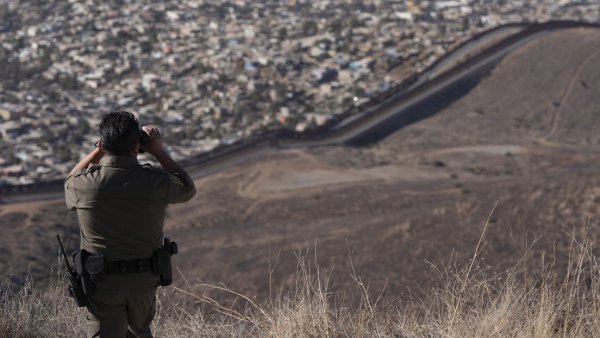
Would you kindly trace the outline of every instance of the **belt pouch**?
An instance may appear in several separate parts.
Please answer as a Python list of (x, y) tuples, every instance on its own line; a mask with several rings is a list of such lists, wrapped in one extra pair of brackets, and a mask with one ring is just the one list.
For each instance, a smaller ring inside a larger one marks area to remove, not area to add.
[(106, 271), (106, 266), (103, 255), (91, 255), (86, 258), (84, 265), (84, 269), (89, 275), (92, 282), (96, 283), (100, 281), (104, 278)]
[(172, 276), (171, 255), (170, 251), (166, 248), (156, 249), (153, 255), (152, 266), (154, 274), (159, 276), (159, 285), (164, 286), (169, 286), (172, 282)]

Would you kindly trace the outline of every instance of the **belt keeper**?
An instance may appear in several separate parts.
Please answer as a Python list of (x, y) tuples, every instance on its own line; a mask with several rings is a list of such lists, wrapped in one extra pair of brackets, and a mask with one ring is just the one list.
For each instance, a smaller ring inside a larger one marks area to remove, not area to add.
[(127, 272), (127, 268), (126, 263), (125, 261), (120, 261), (119, 268), (121, 274), (125, 274)]
[(143, 261), (141, 260), (137, 260), (136, 265), (137, 265), (137, 269), (138, 273), (142, 273), (143, 271)]

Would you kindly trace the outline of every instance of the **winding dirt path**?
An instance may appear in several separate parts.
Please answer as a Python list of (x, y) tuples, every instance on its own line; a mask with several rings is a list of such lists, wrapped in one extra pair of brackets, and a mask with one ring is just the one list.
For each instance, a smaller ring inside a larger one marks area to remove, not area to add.
[(550, 130), (545, 134), (538, 139), (541, 143), (548, 144), (554, 144), (553, 142), (549, 142), (548, 139), (550, 137), (555, 133), (558, 127), (558, 122), (563, 109), (572, 92), (576, 82), (580, 78), (582, 70), (589, 64), (589, 62), (598, 57), (600, 53), (600, 49), (597, 49), (596, 51), (586, 57), (579, 65), (576, 69), (571, 77), (569, 82), (562, 95), (558, 105), (554, 111), (553, 116), (552, 124)]

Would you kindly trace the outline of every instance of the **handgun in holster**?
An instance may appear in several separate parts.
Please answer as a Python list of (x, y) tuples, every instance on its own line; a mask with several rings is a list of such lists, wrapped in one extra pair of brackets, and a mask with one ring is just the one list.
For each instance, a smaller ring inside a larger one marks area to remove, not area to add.
[(85, 295), (90, 296), (94, 295), (96, 290), (96, 283), (103, 279), (106, 271), (105, 263), (103, 255), (94, 255), (83, 249), (81, 249), (74, 252), (72, 255), (75, 271), (80, 276), (81, 282)]
[(152, 269), (155, 275), (159, 276), (159, 285), (164, 286), (169, 286), (172, 282), (172, 271), (171, 256), (178, 253), (178, 248), (176, 242), (171, 242), (169, 238), (164, 238), (163, 247), (154, 251), (152, 261)]

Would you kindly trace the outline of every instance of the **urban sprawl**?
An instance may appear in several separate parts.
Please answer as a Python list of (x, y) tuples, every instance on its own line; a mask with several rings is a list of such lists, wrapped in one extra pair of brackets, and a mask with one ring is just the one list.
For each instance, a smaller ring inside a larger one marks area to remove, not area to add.
[(30, 184), (64, 177), (74, 163), (92, 148), (97, 138), (97, 127), (102, 114), (115, 110), (133, 111), (142, 123), (160, 125), (170, 152), (181, 159), (272, 130), (285, 128), (301, 132), (317, 128), (341, 113), (394, 86), (424, 69), (473, 35), (506, 23), (563, 20), (598, 22), (600, 9), (597, 0), (529, 0), (387, 1), (383, 0), (253, 1), (157, 1), (117, 0), (108, 1), (44, 0), (10, 0), (0, 5), (0, 186)]

